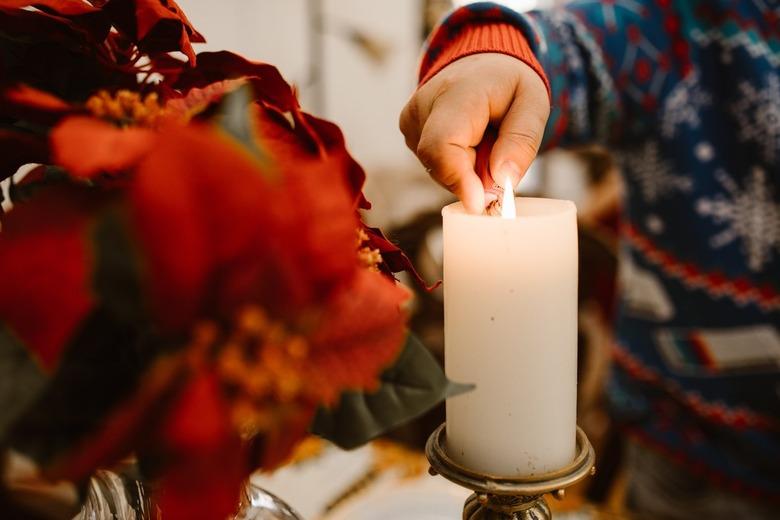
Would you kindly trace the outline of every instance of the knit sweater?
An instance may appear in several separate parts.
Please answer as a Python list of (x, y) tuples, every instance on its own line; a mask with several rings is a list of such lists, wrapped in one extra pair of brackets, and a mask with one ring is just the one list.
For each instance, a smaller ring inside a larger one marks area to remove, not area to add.
[(580, 0), (551, 11), (520, 13), (489, 3), (478, 3), (453, 11), (430, 36), (419, 74), (423, 83), (454, 59), (480, 52), (502, 52), (528, 63), (548, 84), (553, 105), (542, 148), (590, 143), (606, 144), (618, 156), (626, 187), (621, 233), (621, 286), (613, 369), (607, 392), (616, 418), (630, 433), (701, 475), (744, 495), (780, 500), (780, 0)]

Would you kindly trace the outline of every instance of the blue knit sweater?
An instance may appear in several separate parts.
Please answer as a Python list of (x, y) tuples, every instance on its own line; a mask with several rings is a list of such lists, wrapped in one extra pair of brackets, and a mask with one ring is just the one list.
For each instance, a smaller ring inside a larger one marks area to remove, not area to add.
[(510, 23), (522, 32), (550, 82), (553, 107), (543, 148), (600, 142), (617, 153), (627, 185), (622, 228), (622, 289), (609, 394), (615, 416), (630, 432), (700, 474), (739, 493), (780, 500), (780, 0), (580, 0), (556, 10), (521, 14), (490, 3), (479, 3), (454, 11), (431, 36), (422, 66), (423, 72), (460, 33), (476, 24)]

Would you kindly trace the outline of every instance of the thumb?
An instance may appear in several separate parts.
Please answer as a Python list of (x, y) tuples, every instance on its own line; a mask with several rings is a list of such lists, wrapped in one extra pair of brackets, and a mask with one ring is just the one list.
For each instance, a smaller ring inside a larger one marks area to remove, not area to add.
[(522, 92), (517, 95), (506, 114), (500, 126), (497, 139), (490, 155), (490, 171), (494, 181), (503, 187), (506, 176), (510, 178), (512, 186), (516, 186), (520, 181), (536, 156), (540, 146), (550, 109), (549, 101), (545, 90), (543, 99), (537, 94), (529, 92)]

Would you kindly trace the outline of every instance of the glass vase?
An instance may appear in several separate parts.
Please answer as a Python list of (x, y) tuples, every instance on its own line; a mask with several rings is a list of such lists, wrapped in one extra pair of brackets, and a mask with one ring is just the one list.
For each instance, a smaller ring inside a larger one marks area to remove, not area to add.
[[(151, 494), (146, 484), (142, 481), (122, 473), (100, 470), (91, 478), (82, 509), (73, 520), (164, 520), (158, 509), (151, 500)], [(232, 520), (303, 520), (301, 516), (290, 506), (276, 496), (249, 482), (243, 489), (237, 508), (237, 512)]]

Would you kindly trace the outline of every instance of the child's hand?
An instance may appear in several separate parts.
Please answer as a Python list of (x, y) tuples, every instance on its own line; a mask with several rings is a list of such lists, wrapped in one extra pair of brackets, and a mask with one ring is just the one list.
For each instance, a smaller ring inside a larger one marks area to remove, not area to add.
[(401, 113), (400, 126), (408, 147), (415, 153), (434, 179), (459, 197), (469, 212), (481, 214), (486, 204), (485, 188), (492, 188), (492, 179), (486, 179), (484, 184), (475, 171), (475, 148), (480, 142), (489, 122), (499, 127), (499, 134), (490, 156), (490, 171), (496, 183), (503, 186), (503, 179), (509, 175), (514, 186), (518, 183), (538, 151), (550, 109), (549, 97), (544, 82), (532, 68), (514, 57), (496, 53), (484, 53), (461, 58), (442, 69), (414, 94)]

